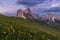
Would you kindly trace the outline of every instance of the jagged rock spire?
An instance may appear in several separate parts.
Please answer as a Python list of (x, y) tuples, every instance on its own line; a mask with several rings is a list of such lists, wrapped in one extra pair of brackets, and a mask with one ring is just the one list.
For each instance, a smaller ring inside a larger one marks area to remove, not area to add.
[(24, 15), (27, 19), (28, 18), (34, 19), (34, 18), (31, 13), (32, 13), (30, 8), (28, 6), (26, 10), (24, 10)]

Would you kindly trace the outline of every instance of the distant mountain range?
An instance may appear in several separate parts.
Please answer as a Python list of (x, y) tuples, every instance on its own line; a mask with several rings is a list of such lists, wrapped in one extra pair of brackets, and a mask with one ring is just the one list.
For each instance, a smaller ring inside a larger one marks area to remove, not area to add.
[(52, 22), (59, 22), (60, 20), (60, 15), (52, 14), (54, 13), (49, 13), (44, 15), (36, 14), (32, 14), (31, 10), (28, 8), (25, 10), (21, 10), (20, 8), (17, 12), (17, 17), (20, 17), (25, 19), (30, 18), (32, 18), (33, 20), (33, 18), (39, 21), (43, 21)]

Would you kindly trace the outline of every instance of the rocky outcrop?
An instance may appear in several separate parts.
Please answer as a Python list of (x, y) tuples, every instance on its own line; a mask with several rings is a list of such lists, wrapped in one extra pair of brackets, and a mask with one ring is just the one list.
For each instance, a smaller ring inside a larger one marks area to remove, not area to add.
[(28, 8), (25, 10), (19, 9), (17, 12), (17, 13), (16, 17), (20, 17), (25, 19), (30, 18), (34, 19), (33, 18), (33, 16), (32, 16), (30, 8)]

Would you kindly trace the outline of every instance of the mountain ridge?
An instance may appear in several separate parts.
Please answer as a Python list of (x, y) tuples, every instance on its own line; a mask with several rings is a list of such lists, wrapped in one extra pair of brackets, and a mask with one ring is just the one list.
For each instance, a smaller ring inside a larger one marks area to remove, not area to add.
[[(25, 19), (29, 18), (30, 19), (35, 19), (39, 21), (45, 21), (52, 22), (56, 22), (59, 20), (60, 22), (60, 14), (59, 16), (52, 13), (50, 13), (43, 15), (37, 14), (33, 14), (30, 8), (29, 7), (25, 10), (20, 9), (18, 10), (17, 11), (16, 17), (20, 17)], [(57, 21), (56, 21), (56, 20), (57, 20)]]

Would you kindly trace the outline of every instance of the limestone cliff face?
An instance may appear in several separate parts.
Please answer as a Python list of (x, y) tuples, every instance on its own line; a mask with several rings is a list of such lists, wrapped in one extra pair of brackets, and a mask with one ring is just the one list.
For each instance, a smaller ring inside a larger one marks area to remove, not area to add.
[(29, 18), (33, 18), (33, 16), (32, 16), (30, 8), (25, 9), (27, 10), (23, 10), (21, 9), (17, 10), (17, 14), (16, 17), (20, 17), (25, 19)]

